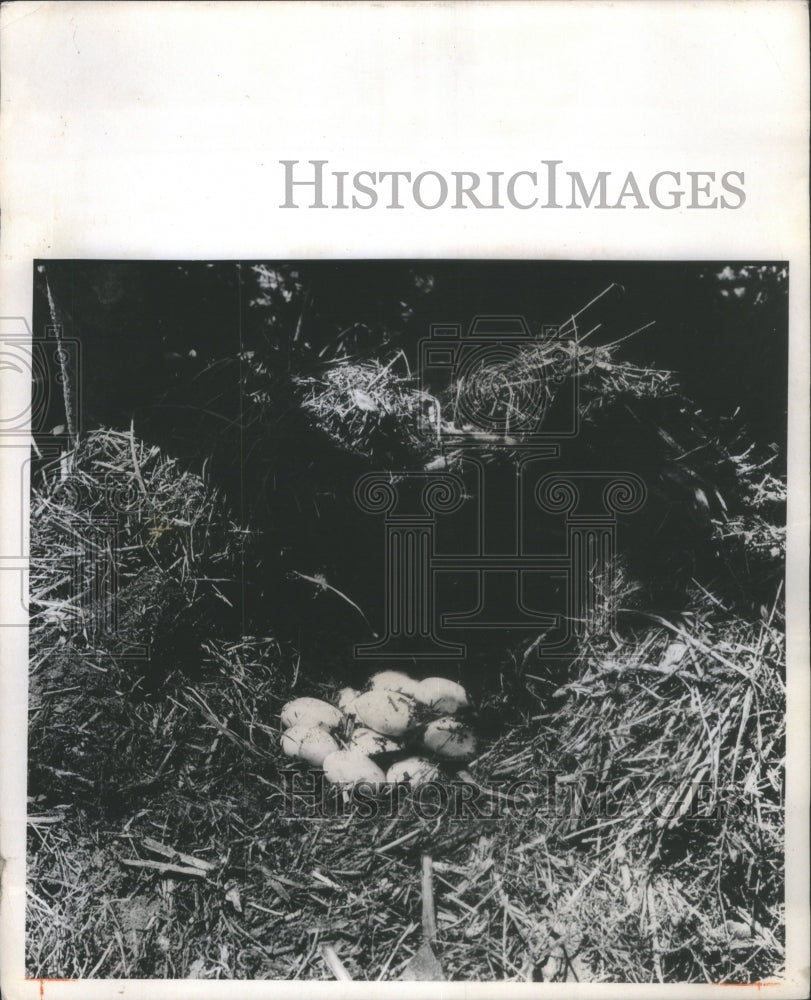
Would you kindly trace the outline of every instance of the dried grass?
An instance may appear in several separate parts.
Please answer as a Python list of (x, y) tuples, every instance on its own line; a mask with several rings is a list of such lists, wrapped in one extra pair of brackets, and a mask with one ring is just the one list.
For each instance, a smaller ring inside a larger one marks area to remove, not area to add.
[(39, 643), (55, 633), (90, 638), (104, 623), (92, 618), (113, 609), (99, 607), (99, 588), (104, 582), (108, 595), (124, 590), (147, 570), (183, 590), (193, 605), (205, 590), (218, 594), (217, 576), (225, 576), (240, 553), (241, 533), (228, 515), (223, 498), (200, 477), (182, 469), (156, 447), (145, 444), (130, 433), (100, 428), (84, 437), (76, 447), (40, 469), (32, 486), (31, 507), (32, 536), (30, 589), (32, 650), (39, 652)]
[[(332, 697), (344, 678), (302, 670), (295, 650), (266, 637), (197, 637), (185, 656), (167, 660), (160, 689), (150, 692), (116, 644), (100, 645), (92, 579), (74, 575), (102, 545), (94, 532), (110, 513), (109, 472), (124, 498), (117, 506), (119, 576), (145, 641), (159, 642), (218, 595), (237, 568), (241, 536), (211, 488), (132, 436), (106, 431), (90, 435), (34, 487), (28, 970), (29, 976), (330, 979), (337, 961), (356, 980), (396, 980), (420, 945), (420, 853), (429, 852), (434, 862), (438, 936), (434, 946), (447, 979), (645, 982), (750, 982), (779, 976), (783, 959), (784, 625), (779, 597), (755, 623), (737, 619), (703, 588), (678, 622), (639, 616), (619, 635), (588, 635), (573, 662), (548, 664), (534, 658), (534, 644), (506, 654), (477, 711), (495, 721), (497, 733), (468, 771), (482, 788), (522, 781), (531, 785), (478, 800), (502, 808), (499, 816), (420, 815), (409, 795), (390, 817), (368, 817), (359, 801), (343, 816), (284, 815), (286, 760), (278, 746), (278, 710), (291, 693)], [(331, 434), (361, 452), (379, 449), (388, 424), (427, 402), (393, 366), (344, 363), (302, 386), (314, 415)], [(775, 482), (747, 467), (749, 480), (759, 479), (763, 518), (782, 502)], [(423, 439), (405, 442), (423, 460)]]
[(410, 374), (404, 355), (398, 353), (385, 364), (375, 360), (363, 361), (342, 360), (332, 364), (317, 375), (294, 379), (303, 407), (333, 442), (353, 453), (383, 460), (394, 450), (401, 459), (414, 461), (429, 454), (434, 442), (422, 432), (423, 416), (436, 402), (419, 388), (417, 379)]
[(179, 675), (167, 699), (141, 705), (118, 719), (118, 739), (134, 773), (158, 773), (161, 780), (114, 812), (108, 808), (103, 826), (79, 803), (52, 805), (32, 820), (29, 927), (31, 974), (129, 976), (331, 979), (320, 946), (330, 945), (353, 979), (395, 979), (420, 945), (419, 855), (427, 850), (434, 859), (439, 936), (435, 947), (449, 980), (752, 981), (779, 975), (782, 958), (782, 777), (784, 704), (782, 623), (776, 612), (758, 626), (700, 621), (689, 631), (657, 622), (620, 642), (590, 640), (550, 695), (550, 683), (562, 671), (527, 662), (520, 721), (498, 691), (490, 699), (502, 717), (502, 732), (469, 768), (483, 787), (529, 781), (541, 797), (505, 800), (500, 818), (419, 815), (408, 796), (394, 815), (369, 819), (357, 803), (344, 815), (310, 816), (304, 798), (297, 818), (284, 815), (284, 770), (291, 765), (278, 749), (278, 710), (291, 693), (333, 696), (335, 688), (301, 676), (294, 652), (265, 639), (206, 643), (200, 679), (192, 686)]
[[(461, 429), (472, 430), (494, 451), (510, 452), (528, 428), (532, 432), (554, 407), (562, 382), (577, 379), (580, 387), (582, 420), (594, 422), (600, 412), (620, 399), (663, 398), (676, 392), (671, 372), (641, 367), (619, 357), (622, 341), (598, 347), (587, 346), (573, 323), (557, 336), (538, 338), (503, 360), (487, 361), (452, 379), (438, 398), (427, 393), (410, 371), (402, 352), (386, 361), (343, 359), (333, 362), (317, 374), (294, 379), (303, 406), (316, 424), (339, 448), (383, 463), (392, 457), (407, 465), (454, 465), (459, 456), (454, 449), (454, 438)], [(480, 422), (472, 426), (467, 422), (469, 413), (480, 415)], [(255, 375), (263, 374), (254, 363)]]

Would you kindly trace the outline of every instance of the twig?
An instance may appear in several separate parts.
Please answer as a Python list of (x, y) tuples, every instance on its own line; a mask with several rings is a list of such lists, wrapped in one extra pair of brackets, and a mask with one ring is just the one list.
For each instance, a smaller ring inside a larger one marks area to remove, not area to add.
[(379, 370), (372, 380), (365, 386), (365, 391), (367, 392), (389, 371), (396, 361), (403, 359), (407, 363), (404, 352), (401, 350), (383, 367)]
[(58, 354), (60, 365), (65, 413), (68, 436), (71, 446), (75, 447), (77, 440), (71, 394), (71, 388), (70, 373), (67, 366), (67, 356), (62, 346), (61, 325), (58, 321), (57, 311), (48, 280), (46, 275), (45, 283), (51, 319), (59, 349)]
[(660, 984), (664, 982), (663, 970), (661, 958), (661, 944), (659, 938), (659, 924), (654, 893), (652, 884), (648, 882), (647, 889), (647, 904), (650, 923), (650, 928), (653, 950), (653, 958), (655, 973)]
[(382, 854), (389, 850), (418, 836), (421, 831), (419, 829), (415, 829), (381, 847), (375, 849), (375, 854)]
[(571, 315), (560, 327), (560, 331), (564, 330), (569, 324), (576, 326), (574, 321), (600, 299), (615, 288), (622, 288), (622, 286), (615, 282), (608, 286), (579, 310)]
[(337, 980), (352, 981), (352, 977), (347, 970), (341, 961), (332, 945), (325, 942), (320, 945), (321, 955), (324, 961)]
[(148, 498), (148, 493), (137, 458), (134, 431), (134, 417), (131, 421), (129, 438), (130, 450), (133, 465), (136, 478), (143, 495)]
[(377, 638), (378, 634), (373, 630), (368, 618), (360, 607), (350, 598), (342, 592), (327, 582), (326, 579), (320, 576), (313, 577), (298, 571), (292, 571), (290, 575), (305, 580), (314, 584), (322, 590), (330, 590), (340, 597), (356, 610), (364, 620), (372, 631), (373, 636)]
[(612, 348), (636, 335), (637, 334), (655, 325), (656, 320), (653, 320), (648, 323), (640, 327), (618, 339), (606, 345), (605, 348)]
[(176, 874), (204, 878), (206, 874), (205, 870), (195, 867), (181, 866), (176, 864), (137, 859), (120, 859), (121, 863), (129, 867), (144, 868), (152, 869), (163, 872), (172, 872)]
[(405, 938), (417, 928), (416, 924), (412, 922), (407, 925), (399, 937), (392, 950), (381, 968), (377, 977), (378, 981), (382, 981), (398, 952)]
[(621, 608), (624, 613), (635, 613), (641, 615), (657, 622), (681, 637), (688, 643), (739, 674), (747, 680), (751, 681), (750, 673), (732, 661), (718, 653), (683, 629), (671, 623), (658, 615), (637, 609)]
[(421, 881), (422, 895), (422, 928), (425, 941), (432, 943), (436, 938), (437, 931), (433, 884), (433, 864), (431, 854), (422, 854), (422, 877)]
[(310, 303), (311, 295), (311, 290), (309, 287), (305, 293), (303, 305), (299, 315), (297, 321), (293, 337), (293, 343), (297, 342), (300, 336), (302, 328), (304, 317)]
[(149, 837), (143, 837), (143, 844), (146, 848), (154, 852), (170, 858), (176, 858), (186, 864), (200, 869), (203, 871), (209, 871), (213, 869), (214, 865), (209, 862), (181, 852), (159, 842)]

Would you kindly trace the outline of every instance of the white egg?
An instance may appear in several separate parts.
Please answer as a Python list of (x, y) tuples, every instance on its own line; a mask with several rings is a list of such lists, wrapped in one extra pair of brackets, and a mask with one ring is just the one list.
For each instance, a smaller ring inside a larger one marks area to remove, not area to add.
[(326, 778), (332, 783), (346, 787), (351, 787), (357, 784), (362, 783), (378, 786), (385, 783), (385, 774), (367, 755), (355, 750), (337, 750), (325, 758), (322, 765)]
[(370, 691), (360, 695), (353, 704), (353, 713), (362, 725), (384, 735), (396, 737), (403, 736), (413, 723), (415, 705), (413, 700), (397, 692), (379, 689)]
[(423, 745), (431, 752), (440, 758), (459, 760), (467, 759), (475, 755), (476, 749), (476, 739), (470, 727), (451, 717), (443, 717), (432, 722), (427, 726), (423, 736)]
[(416, 689), (414, 696), (417, 701), (434, 711), (449, 714), (454, 714), (461, 709), (469, 706), (467, 694), (463, 686), (446, 678), (434, 677), (429, 677), (420, 682)]
[(419, 682), (401, 671), (387, 670), (374, 674), (369, 681), (369, 687), (373, 690), (381, 689), (398, 692), (413, 698)]
[(359, 694), (359, 691), (350, 687), (344, 687), (338, 692), (337, 701), (338, 708), (345, 714), (352, 714), (352, 704)]
[(281, 735), (281, 746), (284, 753), (288, 756), (303, 760), (312, 765), (318, 767), (322, 766), (325, 758), (339, 749), (337, 742), (326, 728), (318, 725), (312, 726), (306, 723), (300, 723), (292, 726)]
[(373, 755), (381, 753), (399, 750), (401, 746), (389, 737), (365, 727), (356, 727), (353, 732), (348, 742), (348, 749), (359, 751), (367, 755)]
[(281, 724), (284, 729), (299, 723), (306, 723), (310, 725), (320, 725), (328, 729), (335, 729), (344, 721), (344, 715), (339, 709), (320, 699), (309, 697), (301, 697), (289, 702), (283, 707), (280, 714)]
[(423, 757), (410, 757), (390, 765), (386, 775), (386, 781), (394, 784), (408, 782), (412, 787), (436, 780), (439, 773), (437, 765)]

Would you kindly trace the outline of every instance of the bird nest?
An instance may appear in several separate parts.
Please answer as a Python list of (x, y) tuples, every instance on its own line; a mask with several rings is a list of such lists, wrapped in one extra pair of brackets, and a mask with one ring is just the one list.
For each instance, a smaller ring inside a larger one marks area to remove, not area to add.
[(422, 940), (420, 858), (429, 856), (433, 863), (437, 957), (445, 979), (475, 981), (750, 982), (778, 975), (783, 958), (783, 819), (784, 687), (782, 622), (777, 608), (756, 627), (706, 619), (688, 630), (662, 619), (610, 645), (589, 642), (568, 669), (542, 670), (527, 651), (521, 704), (493, 689), (477, 708), (497, 712), (500, 732), (467, 767), (481, 794), (473, 799), (448, 775), (443, 793), (358, 800), (324, 789), (315, 771), (295, 768), (279, 749), (279, 711), (288, 697), (307, 694), (334, 700), (338, 681), (303, 674), (294, 651), (265, 638), (207, 642), (194, 685), (178, 671), (161, 699), (145, 700), (126, 686), (120, 665), (109, 664), (118, 684), (105, 699), (94, 690), (81, 693), (95, 712), (112, 713), (112, 723), (72, 737), (108, 741), (117, 761), (100, 778), (62, 764), (61, 789), (30, 803), (29, 975), (329, 979), (337, 974), (359, 980), (407, 979)]
[[(573, 661), (548, 664), (535, 658), (533, 642), (509, 650), (484, 684), (470, 724), (489, 718), (488, 735), (464, 779), (449, 769), (426, 802), (415, 788), (396, 799), (360, 800), (320, 789), (317, 772), (295, 768), (280, 749), (279, 709), (291, 698), (306, 694), (333, 701), (346, 680), (337, 663), (302, 663), (298, 651), (270, 636), (218, 637), (211, 608), (228, 606), (228, 584), (239, 578), (242, 539), (220, 496), (205, 482), (127, 432), (97, 431), (36, 475), (32, 495), (32, 585), (27, 972), (31, 977), (83, 977), (388, 980), (428, 973), (414, 958), (424, 942), (425, 857), (433, 874), (434, 976), (458, 981), (755, 982), (779, 976), (784, 957), (783, 868), (785, 716), (785, 630), (779, 598), (754, 621), (741, 620), (701, 587), (681, 619), (625, 618), (621, 634), (587, 636)], [(352, 418), (357, 447), (377, 447), (373, 440), (391, 396), (392, 369), (372, 364), (353, 374), (349, 366), (334, 366), (320, 383), (300, 383), (338, 435)], [(133, 650), (108, 635), (99, 596), (111, 530), (115, 535), (113, 568), (139, 642), (161, 652), (161, 683), (152, 687)], [(767, 509), (782, 502), (779, 489), (757, 462), (745, 472)], [(399, 405), (410, 412), (426, 403), (412, 384), (398, 383)], [(189, 646), (178, 652), (177, 635), (190, 619)]]

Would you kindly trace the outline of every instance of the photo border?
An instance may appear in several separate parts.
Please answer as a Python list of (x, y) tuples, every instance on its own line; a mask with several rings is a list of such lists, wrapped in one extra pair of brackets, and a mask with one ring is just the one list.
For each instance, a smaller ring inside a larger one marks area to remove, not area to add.
[[(802, 0), (711, 0), (705, 3), (638, 2), (416, 4), (280, 3), (30, 3), (20, 1), (0, 9), (2, 200), (0, 311), (31, 322), (33, 258), (193, 259), (379, 257), (710, 260), (787, 259), (790, 264), (787, 609), (787, 695), (788, 699), (786, 981), (769, 988), (770, 997), (804, 996), (808, 986), (808, 529), (809, 493), (808, 19)], [(20, 596), (27, 555), (28, 444), (7, 434), (0, 443), (0, 711), (2, 899), (0, 933), (3, 993), (12, 1000), (42, 997), (369, 997), (679, 996), (726, 996), (714, 985), (267, 982), (94, 980), (24, 980), (26, 727), (28, 634)], [(319, 157), (336, 169), (530, 170), (554, 156), (581, 170), (744, 170), (748, 199), (737, 212), (499, 212), (283, 210), (282, 159)], [(31, 400), (23, 379), (3, 370), (0, 416), (23, 412)], [(761, 995), (763, 984), (740, 986), (736, 995)]]

